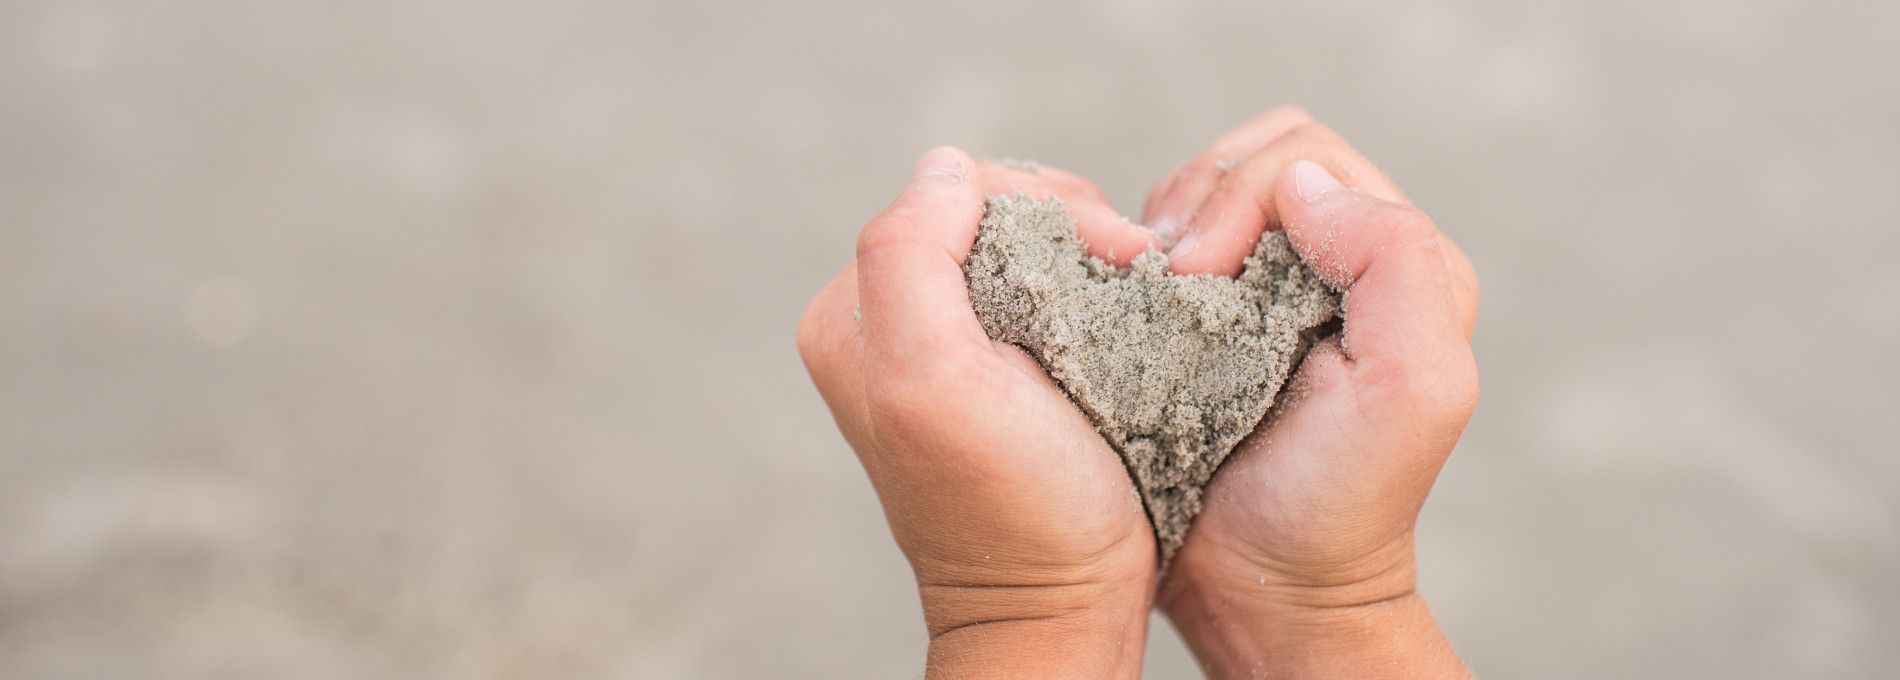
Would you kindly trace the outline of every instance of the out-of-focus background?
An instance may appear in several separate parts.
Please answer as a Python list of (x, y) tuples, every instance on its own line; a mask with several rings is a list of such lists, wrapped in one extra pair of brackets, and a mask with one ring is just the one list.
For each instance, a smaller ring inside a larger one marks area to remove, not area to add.
[[(1423, 588), (1471, 667), (1488, 677), (1872, 677), (1900, 664), (1900, 200), (1900, 9), (1875, 3), (1665, 2), (1252, 3), (800, 3), (375, 0), (312, 2), (13, 0), (0, 5), (0, 678), (903, 677), (918, 673), (925, 639), (910, 580), (861, 471), (807, 382), (791, 342), (800, 307), (848, 258), (856, 229), (894, 195), (921, 151), (940, 143), (1063, 166), (1097, 179), (1130, 215), (1151, 183), (1217, 135), (1273, 104), (1301, 104), (1352, 139), (1471, 253), (1485, 285), (1477, 343), (1484, 399), (1421, 521)], [(1154, 678), (1197, 674), (1173, 632), (1157, 619), (1147, 664)]]

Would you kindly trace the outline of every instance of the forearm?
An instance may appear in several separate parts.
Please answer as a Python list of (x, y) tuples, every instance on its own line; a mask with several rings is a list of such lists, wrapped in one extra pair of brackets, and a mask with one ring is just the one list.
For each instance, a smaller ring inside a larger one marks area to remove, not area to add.
[(1395, 598), (1348, 606), (1289, 609), (1255, 603), (1197, 599), (1173, 603), (1170, 616), (1210, 677), (1390, 678), (1459, 678), (1470, 677), (1418, 593), (1409, 592)]

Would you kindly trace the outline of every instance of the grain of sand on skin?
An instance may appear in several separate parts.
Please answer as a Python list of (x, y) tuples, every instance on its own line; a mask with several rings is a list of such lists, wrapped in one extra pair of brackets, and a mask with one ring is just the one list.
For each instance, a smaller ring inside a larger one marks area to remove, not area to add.
[(1229, 452), (1261, 423), (1311, 345), (1337, 326), (1340, 297), (1301, 261), (1281, 231), (1265, 232), (1237, 278), (1169, 275), (1167, 257), (1152, 249), (1122, 269), (1087, 255), (1070, 214), (1060, 200), (1040, 200), (1020, 195), (991, 197), (964, 270), (976, 314), (991, 337), (1020, 346), (1036, 358), (1088, 417), (1126, 464), (1157, 534), (1163, 568), (1170, 562), (1201, 506), (1202, 490)]

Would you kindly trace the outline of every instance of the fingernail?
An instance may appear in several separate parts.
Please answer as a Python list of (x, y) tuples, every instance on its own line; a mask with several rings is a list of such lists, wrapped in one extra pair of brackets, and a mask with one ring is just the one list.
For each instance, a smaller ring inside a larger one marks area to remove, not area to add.
[(1200, 237), (1198, 232), (1190, 231), (1180, 237), (1168, 251), (1168, 255), (1171, 259), (1186, 255), (1192, 252), (1197, 248)]
[(1295, 192), (1300, 199), (1310, 203), (1341, 186), (1340, 182), (1331, 174), (1318, 164), (1307, 160), (1299, 160), (1294, 167)]
[(945, 146), (932, 149), (923, 156), (914, 169), (914, 178), (937, 177), (960, 181), (965, 177), (965, 170), (959, 153), (952, 147)]

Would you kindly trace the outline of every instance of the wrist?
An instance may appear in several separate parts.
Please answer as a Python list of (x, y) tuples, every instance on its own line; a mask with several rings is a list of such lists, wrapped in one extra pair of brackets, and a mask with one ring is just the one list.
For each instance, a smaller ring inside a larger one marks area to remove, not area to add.
[(1231, 609), (1219, 615), (1171, 615), (1177, 627), (1190, 626), (1195, 632), (1181, 631), (1209, 677), (1406, 678), (1459, 678), (1470, 677), (1436, 623), (1423, 597), (1414, 590), (1395, 598), (1342, 607), (1259, 610)]
[(1241, 608), (1262, 614), (1297, 613), (1313, 610), (1344, 609), (1402, 597), (1416, 590), (1416, 563), (1413, 544), (1408, 533), (1373, 549), (1356, 552), (1351, 556), (1320, 560), (1279, 558), (1220, 545), (1181, 552), (1157, 595), (1164, 610), (1183, 605), (1197, 605), (1214, 609)]
[(1251, 677), (1260, 674), (1276, 677), (1462, 677), (1466, 674), (1416, 589), (1416, 571), (1409, 540), (1337, 570), (1288, 570), (1284, 565), (1205, 552), (1183, 552), (1159, 595), (1159, 603), (1210, 677)]
[(1134, 582), (1116, 590), (1100, 584), (1045, 586), (922, 586), (926, 622), (931, 632), (926, 677), (995, 677), (1003, 670), (1008, 676), (1097, 678), (1139, 677), (1153, 597), (1152, 584)]

